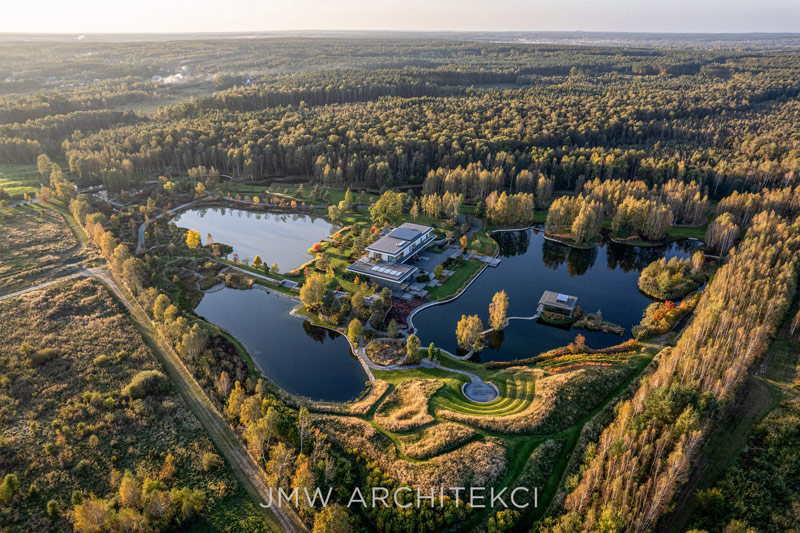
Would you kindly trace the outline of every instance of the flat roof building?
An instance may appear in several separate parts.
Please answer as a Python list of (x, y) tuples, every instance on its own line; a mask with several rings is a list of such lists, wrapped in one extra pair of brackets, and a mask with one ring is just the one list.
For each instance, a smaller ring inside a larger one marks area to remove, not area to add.
[(562, 313), (572, 317), (574, 311), (577, 304), (577, 297), (551, 291), (545, 291), (539, 301), (538, 308), (538, 312), (547, 311), (553, 311)]
[(431, 243), (435, 239), (431, 227), (410, 223), (405, 223), (383, 235), (377, 240), (365, 248), (370, 258), (377, 258), (391, 262), (401, 262), (412, 256)]
[(398, 227), (385, 232), (373, 243), (366, 247), (366, 254), (348, 267), (347, 271), (352, 272), (360, 276), (366, 276), (390, 288), (399, 289), (414, 276), (419, 269), (413, 265), (405, 264), (408, 260), (415, 258), (417, 254), (435, 240), (432, 227), (410, 223), (404, 223)]

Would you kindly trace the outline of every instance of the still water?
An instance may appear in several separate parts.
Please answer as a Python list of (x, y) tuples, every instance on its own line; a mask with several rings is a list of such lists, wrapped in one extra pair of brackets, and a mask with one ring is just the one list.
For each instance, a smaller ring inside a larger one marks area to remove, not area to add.
[(198, 230), (203, 244), (207, 244), (207, 235), (211, 235), (214, 242), (228, 244), (239, 257), (240, 262), (248, 258), (251, 262), (258, 254), (266, 265), (271, 265), (276, 261), (281, 272), (286, 272), (297, 267), (312, 259), (306, 250), (314, 243), (335, 232), (338, 228), (323, 218), (310, 215), (275, 213), (218, 207), (209, 207), (187, 210), (177, 215), (172, 221), (179, 227)]
[(504, 331), (490, 335), (487, 339), (489, 345), (477, 357), (482, 361), (507, 361), (529, 357), (572, 342), (578, 333), (585, 335), (587, 346), (601, 348), (617, 344), (629, 338), (631, 328), (640, 322), (644, 309), (653, 301), (638, 291), (638, 274), (651, 262), (662, 257), (686, 257), (701, 243), (697, 241), (683, 241), (657, 247), (636, 247), (606, 242), (587, 250), (576, 249), (544, 239), (543, 233), (534, 229), (506, 232), (496, 232), (493, 237), (499, 242), (501, 263), (497, 268), (487, 268), (461, 297), (452, 302), (427, 308), (414, 316), (413, 321), (424, 347), (431, 342), (454, 353), (456, 349), (455, 329), (461, 314), (478, 314), (485, 326), (488, 322), (488, 306), (495, 292), (505, 290), (509, 298), (508, 316), (531, 316), (535, 314), (539, 300), (545, 290), (578, 296), (578, 305), (586, 312), (602, 311), (604, 319), (626, 327), (627, 333), (623, 336), (566, 327), (558, 327), (540, 322), (512, 320)]
[(347, 340), (340, 334), (293, 317), (288, 314), (297, 303), (284, 297), (260, 289), (240, 290), (226, 288), (205, 294), (195, 312), (210, 322), (228, 331), (247, 349), (256, 364), (271, 381), (288, 392), (315, 400), (334, 401), (346, 401), (357, 397), (366, 387), (367, 376), (351, 351)]

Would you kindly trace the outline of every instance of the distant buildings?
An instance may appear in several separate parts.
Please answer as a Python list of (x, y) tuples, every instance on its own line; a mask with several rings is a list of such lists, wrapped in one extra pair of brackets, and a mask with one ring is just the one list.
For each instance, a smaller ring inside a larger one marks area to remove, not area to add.
[(366, 254), (348, 267), (347, 270), (361, 276), (366, 276), (374, 281), (393, 289), (400, 289), (418, 271), (417, 267), (405, 263), (415, 260), (419, 253), (432, 243), (435, 239), (432, 227), (409, 223), (404, 223), (398, 227), (384, 233), (377, 241), (366, 247)]

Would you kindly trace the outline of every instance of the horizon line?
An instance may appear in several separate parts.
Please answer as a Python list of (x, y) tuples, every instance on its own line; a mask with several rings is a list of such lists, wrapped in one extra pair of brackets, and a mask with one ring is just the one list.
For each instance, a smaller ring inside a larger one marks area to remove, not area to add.
[(325, 33), (347, 32), (352, 33), (415, 33), (420, 34), (451, 33), (503, 33), (507, 34), (530, 33), (547, 33), (551, 34), (566, 33), (626, 34), (631, 35), (641, 34), (654, 35), (800, 35), (800, 31), (683, 31), (613, 30), (565, 30), (505, 29), (444, 29), (440, 30), (420, 29), (321, 29), (308, 28), (304, 29), (225, 30), (197, 30), (191, 31), (185, 30), (163, 31), (110, 31), (106, 32), (58, 31), (0, 31), (0, 35), (117, 35), (161, 35), (180, 34), (184, 35), (203, 34), (218, 35), (282, 33), (302, 33), (306, 32)]

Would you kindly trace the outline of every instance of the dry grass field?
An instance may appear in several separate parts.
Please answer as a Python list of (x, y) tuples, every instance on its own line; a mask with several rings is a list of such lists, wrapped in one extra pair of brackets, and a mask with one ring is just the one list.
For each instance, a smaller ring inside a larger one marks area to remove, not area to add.
[(68, 225), (64, 217), (54, 208), (45, 207), (34, 204), (0, 211), (0, 295), (5, 294), (73, 272), (80, 268), (83, 261), (93, 257), (97, 252), (84, 248)]
[[(174, 393), (160, 366), (116, 300), (94, 279), (62, 283), (0, 303), (0, 320), (4, 325), (0, 348), (0, 475), (16, 475), (19, 487), (10, 500), (0, 504), (0, 531), (72, 531), (75, 510), (85, 501), (102, 507), (106, 521), (130, 515), (144, 516), (155, 532), (190, 525), (196, 530), (266, 530), (256, 509), (179, 395)], [(125, 473), (142, 491), (135, 504), (126, 505), (118, 496)], [(147, 504), (155, 498), (165, 505), (165, 515), (156, 520)], [(185, 513), (179, 506), (190, 501)]]
[(421, 431), (400, 437), (405, 455), (413, 459), (421, 460), (435, 456), (466, 443), (477, 435), (475, 431), (466, 426), (453, 423), (437, 423)]
[(428, 411), (428, 403), (431, 397), (443, 384), (437, 380), (416, 380), (412, 379), (403, 382), (394, 389), (378, 407), (374, 419), (377, 424), (390, 431), (408, 431), (429, 423), (434, 420)]

